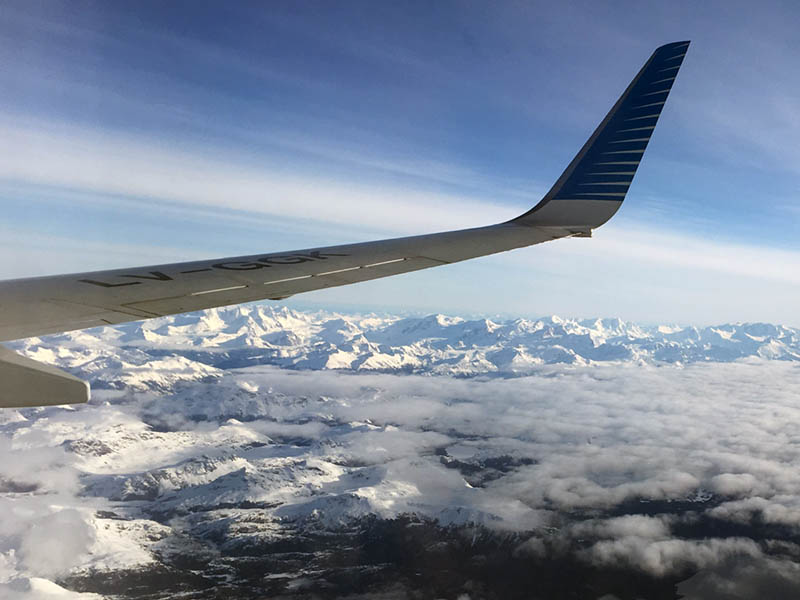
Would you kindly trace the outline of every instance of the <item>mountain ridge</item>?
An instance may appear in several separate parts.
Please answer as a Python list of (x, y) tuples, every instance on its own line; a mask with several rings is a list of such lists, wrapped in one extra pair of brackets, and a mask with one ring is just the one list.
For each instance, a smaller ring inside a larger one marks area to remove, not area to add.
[(518, 318), (498, 321), (433, 314), (421, 317), (294, 310), (285, 306), (245, 305), (161, 318), (114, 327), (106, 327), (14, 342), (10, 346), (35, 359), (59, 366), (87, 378), (97, 387), (168, 390), (181, 381), (214, 380), (225, 370), (256, 365), (269, 365), (298, 370), (323, 369), (460, 376), (514, 376), (532, 374), (544, 366), (558, 364), (581, 366), (626, 363), (679, 366), (699, 362), (727, 362), (752, 359), (800, 361), (800, 329), (767, 323), (732, 323), (702, 327), (666, 325), (647, 326), (614, 318), (570, 319), (554, 315), (537, 319)]

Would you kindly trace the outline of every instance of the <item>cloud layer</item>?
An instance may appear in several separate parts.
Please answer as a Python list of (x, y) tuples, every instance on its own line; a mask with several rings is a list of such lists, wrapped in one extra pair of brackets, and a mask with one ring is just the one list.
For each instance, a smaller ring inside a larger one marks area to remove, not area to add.
[[(800, 582), (791, 562), (800, 551), (794, 542), (800, 523), (800, 480), (794, 467), (800, 458), (800, 409), (796, 393), (800, 372), (796, 364), (758, 360), (744, 363), (696, 364), (682, 368), (624, 364), (601, 367), (551, 366), (530, 377), (488, 380), (327, 372), (292, 372), (264, 366), (227, 372), (213, 382), (172, 382), (172, 392), (97, 392), (93, 404), (76, 410), (50, 409), (12, 413), (1, 429), (6, 451), (17, 458), (4, 463), (0, 477), (6, 482), (3, 557), (6, 582), (33, 576), (57, 577), (78, 567), (148, 564), (153, 540), (203, 539), (203, 532), (225, 525), (227, 543), (265, 535), (281, 522), (336, 529), (371, 514), (390, 519), (409, 512), (455, 526), (477, 523), (492, 530), (524, 533), (519, 551), (537, 559), (564, 555), (599, 568), (629, 568), (653, 577), (687, 576), (699, 570), (690, 587), (722, 594), (721, 578), (735, 565), (743, 586), (796, 585)], [(112, 509), (133, 520), (112, 534), (92, 510)], [(202, 507), (201, 514), (164, 527), (152, 519), (193, 513)], [(258, 513), (266, 529), (246, 527)], [(774, 576), (758, 579), (752, 565)], [(233, 513), (221, 507), (246, 506)], [(127, 504), (142, 499), (153, 504)]]

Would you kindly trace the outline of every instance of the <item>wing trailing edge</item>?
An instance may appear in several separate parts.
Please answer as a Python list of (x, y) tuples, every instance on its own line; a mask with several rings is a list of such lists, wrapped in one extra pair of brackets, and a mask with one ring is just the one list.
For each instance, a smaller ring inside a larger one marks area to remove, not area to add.
[(24, 407), (84, 403), (89, 400), (89, 388), (88, 384), (70, 374), (50, 365), (44, 364), (20, 355), (0, 346), (0, 407)]

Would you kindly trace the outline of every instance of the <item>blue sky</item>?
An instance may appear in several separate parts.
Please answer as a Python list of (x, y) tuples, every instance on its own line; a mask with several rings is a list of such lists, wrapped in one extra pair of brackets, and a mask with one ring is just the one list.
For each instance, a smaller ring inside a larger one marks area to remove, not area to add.
[(0, 277), (19, 277), (324, 245), (485, 224), (510, 218), (530, 208), (551, 185), (654, 48), (666, 42), (691, 38), (693, 43), (625, 204), (616, 217), (590, 240), (566, 240), (444, 268), (298, 297), (304, 305), (515, 315), (616, 316), (650, 322), (779, 321), (800, 326), (800, 245), (796, 234), (800, 217), (800, 80), (794, 74), (800, 50), (800, 6), (793, 2), (737, 3), (460, 2), (74, 3), (11, 1), (0, 14), (0, 134), (0, 200), (5, 210), (0, 225)]

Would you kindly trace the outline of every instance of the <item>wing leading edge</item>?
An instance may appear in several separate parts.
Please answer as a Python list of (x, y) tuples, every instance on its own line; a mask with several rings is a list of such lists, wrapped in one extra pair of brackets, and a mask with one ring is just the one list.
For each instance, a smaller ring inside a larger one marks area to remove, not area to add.
[[(442, 265), (571, 236), (585, 237), (612, 217), (622, 203), (632, 181), (690, 42), (678, 42), (657, 48), (549, 192), (535, 207), (514, 220), (484, 227), (354, 244), (124, 269), (4, 281), (0, 282), (0, 341), (120, 323), (264, 299), (280, 299), (304, 292), (365, 281)], [(49, 384), (57, 371), (49, 366), (39, 378), (48, 382), (48, 386), (0, 386), (0, 406), (67, 403), (88, 400), (88, 389), (76, 386), (72, 375), (62, 374), (71, 392), (60, 398)], [(6, 354), (0, 352), (0, 373), (5, 363), (17, 370), (21, 367)], [(24, 372), (27, 378), (34, 370), (26, 362)]]

